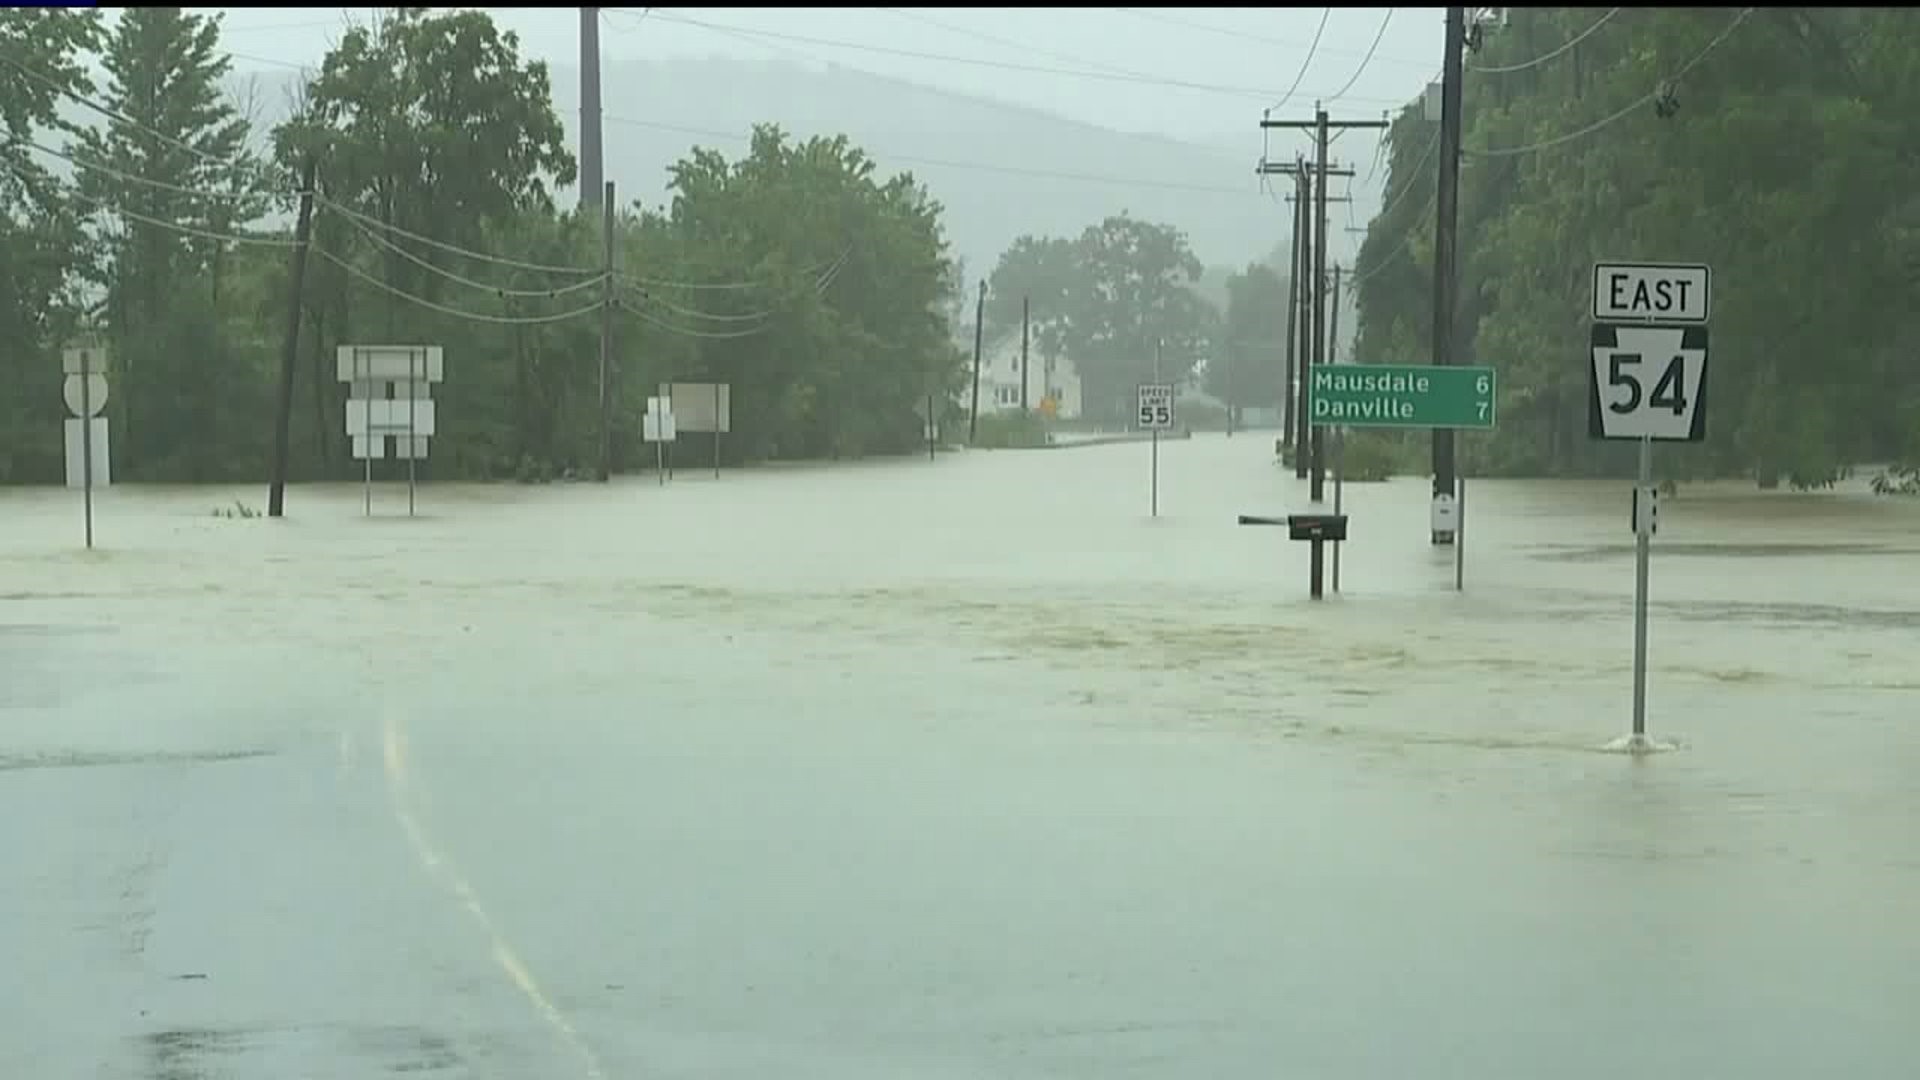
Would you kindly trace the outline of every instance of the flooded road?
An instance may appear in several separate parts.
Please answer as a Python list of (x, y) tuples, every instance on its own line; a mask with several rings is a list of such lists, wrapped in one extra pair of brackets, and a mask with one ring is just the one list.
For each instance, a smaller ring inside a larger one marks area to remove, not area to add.
[(1349, 486), (1343, 596), (1309, 602), (1304, 547), (1234, 517), (1307, 509), (1304, 486), (1271, 461), (1271, 435), (1163, 443), (1159, 520), (1149, 518), (1145, 445), (992, 453), (551, 488), (425, 487), (413, 521), (402, 490), (380, 489), (365, 521), (358, 487), (291, 490), (286, 522), (217, 515), (261, 491), (115, 489), (98, 501), (99, 553), (82, 553), (79, 500), (56, 490), (0, 493), (0, 951), (14, 975), (0, 991), (0, 1075), (48, 1077), (846, 1078), (1912, 1076), (1920, 997), (1920, 505), (1844, 492), (1804, 496), (1689, 487), (1664, 504), (1654, 561), (1649, 729), (1682, 749), (1640, 760), (1599, 751), (1630, 719), (1632, 551), (1624, 483), (1471, 483), (1465, 593), (1453, 592), (1452, 553), (1426, 544), (1424, 480)]

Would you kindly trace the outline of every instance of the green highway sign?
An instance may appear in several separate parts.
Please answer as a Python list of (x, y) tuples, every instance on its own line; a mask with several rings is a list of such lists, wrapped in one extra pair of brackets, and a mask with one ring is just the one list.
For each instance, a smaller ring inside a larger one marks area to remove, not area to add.
[(1490, 367), (1336, 364), (1313, 367), (1309, 384), (1309, 424), (1316, 426), (1466, 429), (1493, 430), (1496, 412), (1496, 371)]

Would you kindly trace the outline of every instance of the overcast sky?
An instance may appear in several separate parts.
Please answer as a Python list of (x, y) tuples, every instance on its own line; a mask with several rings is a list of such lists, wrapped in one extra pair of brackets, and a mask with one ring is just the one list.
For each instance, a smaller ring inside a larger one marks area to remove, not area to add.
[[(1263, 146), (1257, 124), (1262, 109), (1282, 103), (1279, 117), (1309, 116), (1317, 98), (1337, 117), (1372, 118), (1415, 97), (1439, 69), (1443, 9), (1327, 8), (634, 8), (602, 9), (601, 49), (607, 58), (634, 59), (714, 55), (838, 64), (1037, 108), (1107, 127), (1193, 139), (1244, 134), (1250, 160)], [(315, 64), (347, 19), (366, 19), (372, 8), (224, 8), (227, 41), (239, 68)], [(488, 8), (500, 25), (517, 32), (528, 55), (571, 66), (578, 60), (579, 9)], [(1357, 133), (1333, 155), (1343, 161), (1371, 161), (1374, 135)], [(1270, 152), (1291, 159), (1294, 145), (1276, 134)], [(621, 102), (621, 113), (645, 117), (646, 102)]]

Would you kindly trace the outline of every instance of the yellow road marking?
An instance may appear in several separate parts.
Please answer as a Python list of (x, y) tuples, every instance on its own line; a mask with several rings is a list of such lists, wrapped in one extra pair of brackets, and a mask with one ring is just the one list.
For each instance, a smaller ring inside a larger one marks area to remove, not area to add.
[(476, 894), (454, 866), (434, 848), (412, 807), (407, 780), (404, 734), (395, 715), (387, 715), (383, 733), (385, 770), (394, 813), (423, 868), (456, 896), (464, 908), (490, 938), (494, 960), (558, 1036), (582, 1059), (586, 1080), (605, 1080), (605, 1073), (596, 1054), (562, 1012), (546, 996), (531, 973), (489, 917)]

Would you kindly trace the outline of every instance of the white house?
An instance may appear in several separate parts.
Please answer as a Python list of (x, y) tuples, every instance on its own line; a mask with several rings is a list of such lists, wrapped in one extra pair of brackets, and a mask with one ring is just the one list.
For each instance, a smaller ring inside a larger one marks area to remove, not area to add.
[[(1020, 333), (1016, 330), (984, 343), (981, 353), (979, 388), (981, 413), (1018, 410), (1022, 402)], [(1049, 360), (1030, 339), (1028, 351), (1026, 399), (1029, 408), (1039, 410), (1045, 398), (1052, 397), (1055, 402), (1055, 416), (1064, 420), (1079, 417), (1082, 408), (1081, 381), (1070, 360), (1063, 356)], [(972, 391), (970, 378), (964, 392), (970, 405)]]

